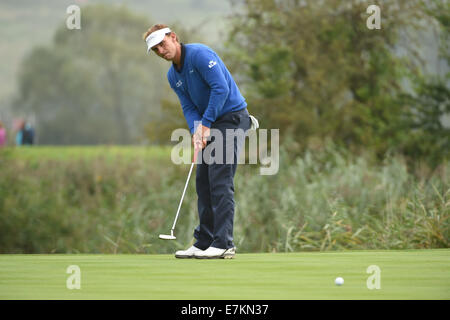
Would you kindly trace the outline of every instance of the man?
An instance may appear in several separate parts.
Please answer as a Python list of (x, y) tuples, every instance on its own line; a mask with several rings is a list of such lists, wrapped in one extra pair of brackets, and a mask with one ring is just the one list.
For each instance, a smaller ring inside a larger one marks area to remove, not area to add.
[[(223, 161), (217, 161), (208, 164), (207, 161), (197, 162), (196, 181), (196, 189), (198, 197), (198, 211), (200, 223), (194, 231), (195, 243), (189, 249), (175, 252), (175, 258), (232, 258), (236, 255), (233, 240), (234, 206), (234, 186), (233, 181), (237, 165), (238, 145), (235, 138), (227, 140), (226, 129), (240, 129), (246, 132), (251, 126), (251, 120), (247, 110), (247, 105), (231, 75), (218, 55), (210, 48), (201, 44), (184, 44), (180, 43), (176, 34), (166, 25), (158, 24), (148, 30), (144, 35), (148, 52), (152, 51), (162, 58), (173, 63), (167, 75), (171, 87), (177, 95), (192, 136), (192, 140), (195, 150), (200, 150), (199, 157), (210, 141), (211, 129), (221, 130), (223, 140)], [(225, 145), (233, 143), (232, 151), (232, 163), (224, 161), (226, 154)]]

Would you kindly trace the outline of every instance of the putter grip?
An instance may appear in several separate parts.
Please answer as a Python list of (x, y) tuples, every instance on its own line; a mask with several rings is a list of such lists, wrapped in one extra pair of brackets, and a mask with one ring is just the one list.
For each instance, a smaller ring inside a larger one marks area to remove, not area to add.
[(193, 163), (196, 163), (197, 159), (197, 155), (199, 151), (200, 150), (195, 148), (194, 150)]

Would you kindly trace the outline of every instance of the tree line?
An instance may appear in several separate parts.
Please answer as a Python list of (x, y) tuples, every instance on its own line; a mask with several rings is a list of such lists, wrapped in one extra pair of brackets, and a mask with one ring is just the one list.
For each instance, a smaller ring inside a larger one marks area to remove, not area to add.
[[(438, 33), (441, 50), (440, 59), (449, 65), (449, 1), (398, 0), (378, 1), (381, 14), (381, 29), (370, 30), (366, 25), (368, 1), (351, 0), (303, 1), (250, 0), (234, 1), (230, 3), (237, 8), (229, 19), (227, 35), (218, 51), (236, 79), (248, 103), (250, 112), (258, 117), (263, 128), (280, 128), (281, 141), (291, 141), (289, 148), (295, 153), (324, 145), (325, 141), (330, 140), (351, 150), (370, 149), (380, 158), (391, 152), (399, 152), (414, 160), (424, 159), (435, 166), (448, 156), (450, 131), (445, 119), (450, 112), (449, 74), (427, 74), (423, 72), (425, 62), (419, 59), (424, 39), (414, 37), (428, 31)], [(186, 126), (178, 101), (168, 86), (165, 77), (168, 65), (159, 59), (147, 57), (141, 35), (153, 22), (148, 18), (138, 15), (123, 7), (98, 5), (83, 7), (83, 24), (81, 30), (68, 30), (63, 24), (56, 31), (51, 45), (35, 48), (23, 62), (19, 79), (19, 89), (14, 104), (15, 108), (36, 113), (39, 142), (45, 144), (134, 144), (138, 143), (169, 144), (171, 130)], [(184, 43), (197, 41), (195, 33), (179, 24), (172, 26)], [(408, 46), (402, 46), (406, 39)]]

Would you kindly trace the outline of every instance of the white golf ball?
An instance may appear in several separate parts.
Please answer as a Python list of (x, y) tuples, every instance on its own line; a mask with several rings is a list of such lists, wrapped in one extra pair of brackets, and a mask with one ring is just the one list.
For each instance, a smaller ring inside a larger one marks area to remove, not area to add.
[(344, 283), (344, 279), (341, 277), (337, 277), (335, 280), (335, 284), (339, 286), (343, 285)]

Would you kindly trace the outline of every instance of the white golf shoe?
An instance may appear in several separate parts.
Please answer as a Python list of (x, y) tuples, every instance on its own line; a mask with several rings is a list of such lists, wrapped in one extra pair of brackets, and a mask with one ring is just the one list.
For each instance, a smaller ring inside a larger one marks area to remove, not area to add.
[(209, 247), (209, 248), (203, 251), (198, 251), (194, 253), (194, 257), (200, 259), (231, 259), (235, 257), (236, 248), (235, 247), (227, 249), (222, 249), (213, 247)]
[(175, 256), (177, 258), (193, 258), (195, 253), (199, 252), (203, 252), (204, 251), (194, 246), (192, 246), (186, 250), (182, 250), (176, 251)]

